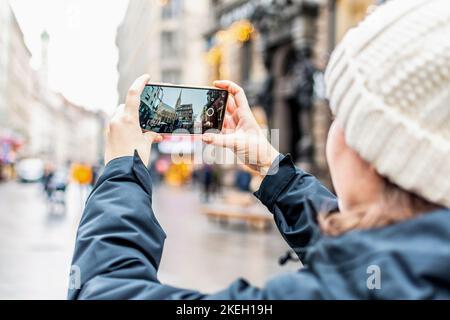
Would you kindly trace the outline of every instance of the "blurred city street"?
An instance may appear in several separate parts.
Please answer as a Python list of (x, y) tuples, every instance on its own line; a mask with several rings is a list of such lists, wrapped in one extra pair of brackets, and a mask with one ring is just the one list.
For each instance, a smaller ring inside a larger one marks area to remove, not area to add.
[[(324, 73), (330, 54), (349, 29), (358, 24), (368, 12), (385, 0), (308, 0), (290, 1), (264, 0), (120, 0), (106, 1), (0, 0), (0, 299), (65, 299), (76, 231), (88, 192), (99, 176), (104, 165), (105, 146), (104, 139), (108, 124), (117, 106), (125, 102), (131, 85), (141, 74), (149, 74), (152, 82), (207, 88), (216, 80), (223, 79), (234, 81), (244, 89), (258, 126), (271, 132), (270, 141), (280, 153), (290, 154), (296, 163), (319, 178), (326, 186), (331, 186), (325, 154), (327, 135), (332, 119), (324, 89)], [(269, 212), (253, 198), (251, 192), (260, 180), (260, 176), (235, 164), (196, 162), (203, 142), (180, 138), (175, 134), (152, 146), (152, 175), (159, 182), (154, 191), (153, 205), (156, 216), (168, 235), (159, 273), (160, 282), (210, 292), (222, 289), (241, 276), (256, 285), (263, 285), (271, 276), (299, 268), (298, 261), (280, 267), (277, 260), (289, 250), (276, 228)], [(152, 131), (195, 128), (192, 120), (200, 119), (201, 128), (221, 126), (208, 112), (211, 106), (224, 111), (225, 100), (215, 106), (213, 90), (207, 89), (204, 99), (195, 98), (186, 90), (178, 91), (170, 100), (167, 89), (142, 95), (139, 120), (142, 129), (153, 123)]]
[[(39, 184), (19, 184), (14, 182), (0, 184), (0, 202), (2, 206), (0, 213), (0, 299), (63, 299), (67, 286), (67, 275), (69, 270), (78, 215), (73, 213), (80, 211), (75, 208), (76, 199), (71, 199), (67, 216), (53, 216), (48, 214), (44, 195)], [(69, 189), (69, 193), (76, 197), (74, 190)], [(79, 201), (76, 206), (79, 208)]]
[[(188, 187), (177, 188), (161, 185), (155, 193), (154, 210), (161, 224), (168, 235), (159, 275), (161, 281), (176, 286), (195, 288), (207, 292), (219, 290), (241, 276), (261, 286), (267, 278), (278, 273), (293, 270), (299, 266), (295, 263), (291, 263), (283, 267), (278, 266), (278, 258), (285, 253), (287, 247), (274, 228), (268, 232), (243, 230), (246, 226), (239, 224), (225, 228), (209, 221), (200, 212), (199, 192)], [(21, 184), (14, 182), (0, 183), (0, 202), (2, 206), (0, 213), (0, 299), (65, 299), (68, 285), (68, 276), (76, 229), (80, 217), (81, 199), (82, 195), (78, 186), (70, 185), (67, 191), (67, 210), (65, 215), (48, 214), (44, 195), (39, 184)]]

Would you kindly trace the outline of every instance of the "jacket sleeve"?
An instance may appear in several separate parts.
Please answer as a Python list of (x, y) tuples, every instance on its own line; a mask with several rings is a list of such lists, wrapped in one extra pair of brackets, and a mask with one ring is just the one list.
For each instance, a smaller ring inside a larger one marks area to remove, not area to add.
[(311, 245), (315, 243), (320, 236), (320, 231), (317, 222), (317, 214), (335, 212), (338, 210), (338, 203), (336, 197), (314, 177), (307, 173), (295, 167), (291, 157), (287, 156), (280, 156), (274, 163), (268, 174), (263, 181), (255, 196), (273, 213), (276, 224), (283, 237), (289, 245), (297, 254), (302, 261), (306, 251)]
[(180, 296), (187, 295), (198, 298), (203, 295), (194, 291), (186, 290), (182, 291), (160, 284), (157, 278), (157, 274), (166, 235), (156, 219), (151, 208), (151, 180), (149, 172), (136, 153), (134, 157), (126, 157), (115, 159), (108, 164), (87, 201), (84, 213), (78, 229), (73, 259), (68, 296), (69, 299), (161, 299), (176, 293)]
[(274, 278), (264, 288), (256, 288), (240, 278), (224, 290), (210, 295), (203, 294), (194, 290), (182, 289), (162, 284), (156, 279), (163, 248), (165, 234), (155, 217), (151, 208), (151, 182), (149, 172), (136, 153), (134, 157), (125, 157), (114, 160), (108, 164), (88, 199), (85, 210), (78, 229), (72, 265), (72, 270), (68, 295), (68, 299), (106, 299), (110, 300), (133, 299), (243, 299), (316, 299), (323, 298), (323, 288), (315, 274), (306, 269)]

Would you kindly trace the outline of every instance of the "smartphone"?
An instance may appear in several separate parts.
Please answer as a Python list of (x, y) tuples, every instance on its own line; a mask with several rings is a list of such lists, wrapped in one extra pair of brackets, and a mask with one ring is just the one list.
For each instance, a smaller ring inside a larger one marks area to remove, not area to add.
[(141, 102), (139, 110), (140, 120), (140, 124), (143, 131), (151, 131), (162, 134), (202, 134), (210, 130), (222, 131), (228, 97), (228, 92), (217, 88), (197, 87), (193, 87), (164, 84), (147, 84), (141, 96)]

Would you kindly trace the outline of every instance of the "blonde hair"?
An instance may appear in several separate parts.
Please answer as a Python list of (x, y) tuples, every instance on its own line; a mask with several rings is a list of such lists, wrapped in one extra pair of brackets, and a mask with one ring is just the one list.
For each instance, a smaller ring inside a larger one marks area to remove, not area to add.
[(385, 183), (381, 201), (377, 205), (367, 208), (356, 209), (349, 212), (344, 212), (328, 214), (320, 214), (318, 218), (320, 229), (325, 235), (332, 236), (337, 236), (355, 229), (369, 229), (382, 227), (410, 219), (430, 211), (440, 206), (433, 204), (413, 193), (404, 190), (396, 185), (385, 179)]

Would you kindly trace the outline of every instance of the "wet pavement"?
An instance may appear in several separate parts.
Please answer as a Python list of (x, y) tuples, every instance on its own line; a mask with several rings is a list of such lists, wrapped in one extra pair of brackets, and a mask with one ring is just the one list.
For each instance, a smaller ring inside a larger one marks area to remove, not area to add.
[[(274, 227), (269, 233), (248, 229), (245, 225), (235, 224), (225, 227), (207, 220), (201, 213), (200, 193), (191, 187), (174, 188), (163, 185), (157, 188), (154, 193), (154, 210), (158, 219), (168, 235), (159, 274), (160, 281), (175, 286), (196, 289), (206, 292), (213, 292), (224, 288), (239, 277), (243, 277), (256, 285), (262, 285), (270, 276), (296, 269), (299, 266), (293, 263), (283, 267), (278, 266), (278, 258), (288, 249)], [(11, 182), (0, 184), (0, 299), (65, 299), (68, 282), (68, 276), (76, 231), (86, 191), (80, 190), (78, 186), (69, 186), (67, 193), (67, 209), (65, 214), (49, 214), (40, 186), (36, 184), (22, 184)]]

